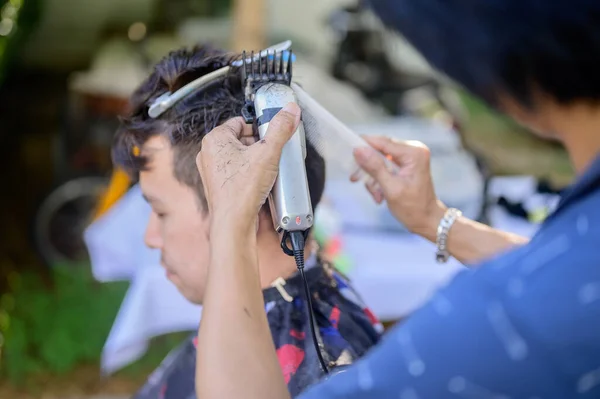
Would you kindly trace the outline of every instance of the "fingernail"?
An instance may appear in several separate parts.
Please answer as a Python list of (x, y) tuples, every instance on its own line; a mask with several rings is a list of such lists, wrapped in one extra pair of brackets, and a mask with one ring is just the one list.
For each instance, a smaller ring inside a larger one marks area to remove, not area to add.
[(282, 110), (287, 112), (295, 116), (297, 118), (296, 119), (300, 117), (301, 111), (300, 107), (295, 103), (291, 102), (284, 106)]

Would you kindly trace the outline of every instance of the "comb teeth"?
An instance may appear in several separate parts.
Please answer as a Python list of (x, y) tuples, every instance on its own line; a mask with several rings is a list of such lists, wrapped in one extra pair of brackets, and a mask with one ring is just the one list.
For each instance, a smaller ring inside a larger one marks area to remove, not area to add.
[[(268, 55), (267, 59), (269, 63), (269, 69), (268, 67), (269, 73), (269, 78), (270, 80), (275, 79), (276, 75), (277, 75), (276, 71), (276, 54), (274, 51), (272, 57)], [(267, 54), (269, 54), (268, 51)]]
[(244, 80), (246, 80), (248, 72), (247, 69), (247, 54), (245, 50), (242, 53), (242, 76)]
[(257, 53), (251, 52), (249, 57), (246, 56), (246, 52), (243, 52), (242, 69), (247, 83), (256, 84), (261, 84), (271, 82), (283, 82), (287, 84), (291, 84), (292, 74), (292, 61), (293, 57), (291, 51), (272, 51), (268, 50)]
[(284, 69), (283, 51), (278, 54), (280, 55), (279, 62), (279, 72), (282, 76), (283, 75)]

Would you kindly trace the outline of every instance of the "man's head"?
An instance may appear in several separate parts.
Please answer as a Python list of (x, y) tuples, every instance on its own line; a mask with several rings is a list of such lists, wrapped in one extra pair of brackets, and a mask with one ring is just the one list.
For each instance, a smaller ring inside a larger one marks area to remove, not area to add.
[(600, 54), (600, 3), (596, 0), (555, 0), (549, 1), (527, 0), (368, 0), (374, 10), (386, 24), (400, 32), (436, 68), (475, 94), (537, 131), (547, 132), (554, 124), (549, 116), (580, 105), (598, 104), (600, 97), (600, 75), (598, 69)]
[[(188, 300), (197, 303), (202, 302), (209, 254), (209, 218), (201, 180), (195, 163), (196, 155), (200, 150), (203, 137), (215, 127), (229, 119), (240, 115), (244, 100), (242, 84), (239, 72), (235, 70), (224, 80), (185, 98), (155, 120), (148, 116), (148, 109), (155, 99), (166, 92), (174, 92), (188, 83), (228, 64), (236, 56), (210, 47), (199, 47), (192, 50), (180, 50), (170, 54), (156, 65), (152, 73), (131, 96), (131, 114), (124, 119), (115, 139), (113, 150), (113, 159), (116, 165), (124, 168), (139, 179), (140, 186), (152, 209), (145, 236), (147, 245), (161, 250), (161, 258), (171, 280)], [(325, 173), (324, 161), (311, 145), (307, 143), (306, 167), (313, 208), (317, 205), (323, 193)], [(272, 225), (261, 225), (261, 229), (272, 229)]]

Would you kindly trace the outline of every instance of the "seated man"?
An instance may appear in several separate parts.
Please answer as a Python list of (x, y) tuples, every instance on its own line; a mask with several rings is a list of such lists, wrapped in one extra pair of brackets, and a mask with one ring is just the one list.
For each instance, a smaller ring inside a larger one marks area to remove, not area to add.
[[(190, 82), (227, 64), (233, 55), (202, 46), (192, 51), (182, 50), (172, 53), (157, 65), (152, 73), (131, 97), (131, 114), (124, 119), (117, 134), (113, 150), (114, 162), (138, 178), (145, 197), (152, 207), (145, 238), (147, 245), (162, 250), (161, 262), (169, 278), (190, 302), (202, 304), (209, 256), (209, 217), (201, 180), (195, 162), (203, 137), (216, 126), (241, 114), (244, 98), (240, 76), (234, 72), (222, 83), (216, 84), (190, 95), (156, 119), (148, 117), (148, 108), (156, 98), (166, 92), (173, 92)], [(274, 229), (267, 207), (261, 209), (257, 234), (259, 265), (267, 315), (278, 356), (290, 393), (295, 396), (323, 376), (311, 336), (307, 307), (294, 259), (282, 252), (279, 236)], [(313, 305), (325, 359), (333, 369), (348, 364), (364, 353), (379, 340), (380, 325), (359, 301), (345, 279), (322, 261), (315, 250), (307, 254), (307, 276), (313, 297)], [(141, 399), (159, 398), (172, 399), (194, 398), (195, 348), (193, 335), (187, 342), (168, 357), (135, 397)], [(316, 208), (324, 189), (325, 162), (312, 147), (308, 144), (306, 166), (312, 204)], [(252, 137), (252, 128), (248, 125), (248, 135)]]

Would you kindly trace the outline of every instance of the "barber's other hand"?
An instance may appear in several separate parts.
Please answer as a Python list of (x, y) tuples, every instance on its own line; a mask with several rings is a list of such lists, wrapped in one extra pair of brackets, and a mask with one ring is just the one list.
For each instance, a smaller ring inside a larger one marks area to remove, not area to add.
[[(400, 141), (384, 137), (367, 136), (363, 138), (376, 150), (369, 148), (358, 148), (354, 153), (357, 163), (379, 184), (367, 184), (367, 188), (375, 200), (379, 203), (385, 200), (392, 214), (409, 230), (414, 233), (425, 236), (431, 235), (431, 230), (436, 228), (445, 211), (445, 206), (438, 200), (434, 190), (430, 167), (430, 151), (424, 144), (414, 141)], [(383, 158), (377, 151), (381, 152), (394, 162), (398, 167), (391, 170), (386, 165)]]
[(244, 132), (248, 128), (241, 118), (234, 118), (217, 127), (203, 138), (201, 150), (195, 160), (200, 173), (210, 213), (217, 218), (232, 216), (242, 222), (255, 220), (271, 189), (278, 173), (279, 163), (283, 147), (293, 134), (300, 120), (300, 108), (295, 104), (287, 104), (271, 121), (265, 139), (250, 145), (243, 144)]

